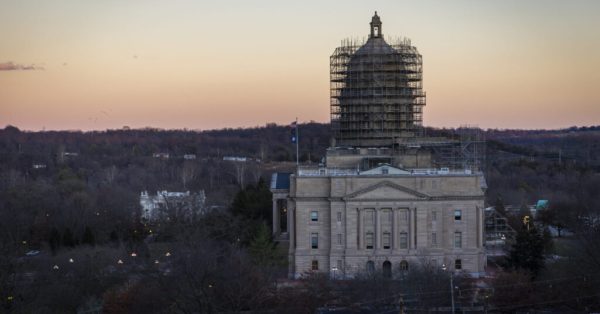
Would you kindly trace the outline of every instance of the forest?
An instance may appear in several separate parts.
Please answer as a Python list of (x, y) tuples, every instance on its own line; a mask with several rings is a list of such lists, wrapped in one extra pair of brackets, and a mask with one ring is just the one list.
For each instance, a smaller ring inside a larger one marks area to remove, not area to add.
[[(100, 131), (22, 131), (12, 125), (0, 130), (0, 312), (15, 313), (204, 313), (313, 313), (339, 307), (358, 313), (362, 310), (375, 312), (403, 308), (416, 312), (434, 308), (446, 309), (450, 302), (447, 274), (424, 263), (411, 269), (398, 280), (389, 280), (377, 273), (343, 281), (312, 273), (298, 281), (286, 281), (287, 255), (271, 238), (271, 196), (268, 182), (274, 171), (291, 171), (295, 165), (295, 146), (290, 143), (290, 127), (270, 123), (262, 127), (200, 131), (189, 130), (123, 129)], [(516, 242), (508, 248), (508, 257), (498, 263), (495, 274), (482, 289), (466, 276), (456, 277), (457, 305), (497, 312), (552, 308), (564, 311), (586, 312), (600, 309), (600, 226), (600, 126), (551, 130), (482, 130), (487, 140), (484, 169), (487, 181), (486, 206), (524, 206), (544, 198), (550, 205), (527, 227), (517, 219), (511, 223), (518, 233)], [(153, 224), (140, 221), (140, 192), (205, 190), (210, 213), (194, 221), (171, 221)], [(311, 122), (299, 125), (299, 159), (301, 164), (320, 163), (330, 142), (329, 125)], [(426, 128), (426, 134), (452, 136), (457, 130)], [(552, 237), (547, 234), (548, 227), (568, 231), (564, 236)], [(223, 157), (246, 157), (245, 161), (233, 161)]]

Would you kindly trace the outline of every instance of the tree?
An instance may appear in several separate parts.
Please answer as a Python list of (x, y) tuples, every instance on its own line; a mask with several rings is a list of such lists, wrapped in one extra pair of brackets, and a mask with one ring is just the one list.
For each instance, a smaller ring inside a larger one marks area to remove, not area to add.
[(530, 272), (534, 279), (544, 267), (544, 256), (543, 256), (545, 244), (543, 235), (539, 233), (538, 229), (532, 225), (528, 228), (525, 227), (520, 229), (517, 234), (515, 243), (511, 247), (507, 261), (510, 268), (517, 270), (524, 270)]
[(495, 210), (504, 216), (506, 216), (506, 210), (501, 196), (497, 196), (495, 204)]
[(184, 190), (185, 189), (186, 189), (189, 182), (195, 178), (197, 170), (197, 166), (196, 166), (195, 162), (185, 160), (181, 172), (181, 178)]
[(558, 233), (558, 237), (562, 237), (562, 230), (568, 225), (573, 225), (574, 220), (573, 218), (575, 210), (574, 205), (567, 202), (563, 200), (561, 200), (552, 203), (548, 208), (542, 209), (538, 212), (537, 219), (546, 225), (555, 227)]
[(270, 224), (272, 221), (272, 195), (265, 180), (261, 177), (255, 186), (250, 184), (244, 189), (239, 191), (234, 198), (232, 205), (232, 212), (236, 215), (240, 215), (249, 219), (257, 219), (265, 221)]
[(93, 246), (95, 246), (95, 238), (93, 233), (91, 229), (87, 226), (86, 225), (82, 238), (82, 244), (87, 244)]
[(63, 234), (63, 237), (62, 241), (63, 245), (67, 246), (68, 247), (74, 247), (76, 244), (74, 236), (70, 228), (66, 228)]
[(60, 247), (61, 243), (61, 239), (59, 231), (55, 227), (51, 229), (48, 241), (52, 252), (54, 254), (56, 254), (56, 252)]
[(112, 242), (114, 244), (118, 244), (119, 241), (119, 237), (117, 232), (115, 231), (117, 230), (112, 230), (110, 233), (109, 238), (110, 242)]
[(277, 250), (276, 244), (272, 240), (271, 232), (270, 231), (266, 224), (263, 223), (259, 225), (254, 237), (250, 243), (248, 250), (252, 257), (254, 263), (259, 266), (272, 266), (281, 263), (282, 259), (280, 255)]

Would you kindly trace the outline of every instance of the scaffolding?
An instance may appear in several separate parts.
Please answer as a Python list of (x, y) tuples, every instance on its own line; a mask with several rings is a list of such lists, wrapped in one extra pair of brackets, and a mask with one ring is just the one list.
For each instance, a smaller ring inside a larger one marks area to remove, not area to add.
[[(330, 57), (330, 110), (332, 131), (335, 139), (334, 147), (345, 148), (391, 148), (390, 157), (397, 157), (398, 165), (406, 166), (414, 164), (419, 167), (429, 167), (483, 171), (485, 163), (485, 140), (482, 130), (476, 127), (463, 126), (455, 130), (450, 137), (431, 137), (426, 135), (422, 126), (423, 108), (426, 104), (426, 94), (423, 90), (422, 57), (408, 38), (384, 38), (381, 29), (382, 23), (376, 12), (370, 24), (371, 30), (367, 40), (345, 39)], [(412, 159), (400, 156), (415, 156)]]
[(485, 158), (486, 140), (483, 130), (475, 126), (463, 125), (454, 131), (454, 133), (451, 137), (439, 142), (435, 141), (432, 143), (424, 142), (423, 147), (429, 147), (432, 153), (434, 167), (446, 167), (452, 169), (463, 169), (470, 170), (474, 172), (485, 172)]
[(381, 22), (376, 14), (371, 23), (371, 34), (367, 41), (343, 40), (340, 47), (336, 48), (330, 59), (330, 110), (332, 127), (337, 146), (391, 146), (397, 138), (421, 136), (422, 112), (426, 96), (422, 88), (422, 57), (408, 39), (389, 39), (391, 45), (385, 41), (381, 32)]

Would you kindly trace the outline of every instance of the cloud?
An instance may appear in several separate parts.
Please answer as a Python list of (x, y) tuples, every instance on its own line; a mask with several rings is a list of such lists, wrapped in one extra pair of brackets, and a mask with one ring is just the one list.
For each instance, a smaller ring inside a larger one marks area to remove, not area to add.
[(16, 64), (12, 62), (3, 62), (5, 63), (0, 63), (0, 71), (15, 71), (36, 70), (44, 70), (44, 68), (40, 66), (37, 66), (33, 64), (29, 65)]

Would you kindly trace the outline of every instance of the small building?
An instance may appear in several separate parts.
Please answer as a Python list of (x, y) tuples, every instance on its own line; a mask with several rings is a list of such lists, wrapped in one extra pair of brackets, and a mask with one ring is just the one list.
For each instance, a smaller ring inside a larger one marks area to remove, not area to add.
[(245, 162), (249, 160), (248, 159), (247, 157), (237, 156), (224, 156), (223, 159), (225, 161), (241, 162)]
[(204, 191), (202, 190), (196, 193), (190, 193), (190, 191), (182, 192), (169, 192), (165, 190), (159, 191), (154, 195), (149, 195), (147, 191), (142, 191), (140, 195), (140, 205), (142, 209), (141, 218), (150, 222), (166, 220), (181, 219), (188, 221), (205, 214), (206, 210), (205, 206), (206, 198)]
[(170, 158), (170, 154), (169, 153), (165, 153), (157, 152), (159, 153), (154, 153), (153, 156), (155, 158), (164, 159), (168, 159)]
[(183, 157), (185, 160), (194, 160), (196, 159), (196, 155), (194, 154), (184, 154)]

